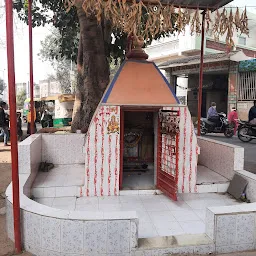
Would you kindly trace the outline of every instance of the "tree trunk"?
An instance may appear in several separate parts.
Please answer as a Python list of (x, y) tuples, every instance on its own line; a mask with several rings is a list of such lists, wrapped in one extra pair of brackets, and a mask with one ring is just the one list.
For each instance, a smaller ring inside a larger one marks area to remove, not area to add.
[(97, 107), (109, 82), (109, 64), (107, 59), (108, 51), (107, 46), (109, 45), (111, 38), (111, 27), (108, 22), (104, 22), (104, 24), (99, 25), (95, 17), (87, 17), (81, 7), (77, 7), (80, 26), (80, 41), (78, 55), (78, 80), (76, 92), (76, 98), (74, 108), (72, 126), (72, 132), (78, 130), (82, 130), (83, 133), (87, 132), (90, 122)]

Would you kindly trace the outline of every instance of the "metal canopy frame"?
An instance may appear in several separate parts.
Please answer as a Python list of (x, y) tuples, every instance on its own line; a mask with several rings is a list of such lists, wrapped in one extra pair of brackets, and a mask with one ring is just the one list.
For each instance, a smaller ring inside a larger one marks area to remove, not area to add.
[[(13, 1), (5, 1), (6, 13), (6, 27), (8, 71), (9, 97), (11, 127), (11, 134), (17, 134), (16, 105), (15, 73), (14, 54), (13, 27)], [(179, 7), (191, 9), (198, 9), (203, 10), (202, 29), (201, 51), (200, 72), (200, 80), (198, 100), (198, 133), (200, 136), (200, 125), (201, 109), (202, 97), (203, 71), (204, 38), (205, 36), (205, 12), (207, 9), (213, 11), (233, 1), (233, 0), (168, 0), (161, 0), (162, 5), (174, 5), (175, 7)], [(18, 163), (18, 157), (17, 136), (11, 136), (12, 171), (13, 193), (13, 202), (14, 224), (15, 249), (18, 254), (22, 251), (21, 250), (20, 215), (19, 186)], [(34, 107), (33, 90), (33, 61), (32, 38), (32, 16), (31, 12), (32, 0), (29, 0), (28, 14), (29, 26), (29, 49), (30, 71), (30, 96), (31, 108)], [(146, 4), (157, 4), (157, 0), (142, 0)], [(33, 108), (31, 112), (32, 117), (31, 120), (33, 121), (33, 116), (34, 112)], [(33, 134), (33, 125), (31, 125), (31, 131)]]
[[(176, 7), (186, 8), (191, 9), (197, 9), (204, 10), (208, 9), (213, 11), (218, 9), (228, 4), (234, 0), (160, 0), (161, 4), (166, 5), (172, 5)], [(156, 4), (159, 2), (155, 0), (143, 0), (144, 3), (149, 4)]]

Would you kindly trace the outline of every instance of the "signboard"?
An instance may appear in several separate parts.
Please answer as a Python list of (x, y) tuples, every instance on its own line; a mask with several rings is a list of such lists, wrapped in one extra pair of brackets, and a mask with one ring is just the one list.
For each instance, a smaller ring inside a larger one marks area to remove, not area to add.
[(247, 60), (239, 62), (239, 72), (256, 72), (256, 59), (250, 59), (252, 60)]
[(72, 118), (73, 109), (74, 103), (74, 101), (68, 102), (62, 102), (61, 104), (59, 100), (56, 100), (55, 103), (55, 118)]

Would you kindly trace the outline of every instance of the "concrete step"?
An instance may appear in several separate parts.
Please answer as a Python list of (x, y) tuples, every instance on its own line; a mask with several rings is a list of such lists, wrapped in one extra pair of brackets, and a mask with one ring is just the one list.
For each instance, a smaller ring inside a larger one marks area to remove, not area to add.
[(138, 249), (132, 252), (131, 256), (138, 256), (155, 255), (160, 256), (165, 255), (165, 256), (174, 254), (181, 255), (191, 255), (195, 254), (204, 255), (202, 254), (208, 255), (213, 254), (215, 250), (215, 246), (212, 240), (205, 234), (200, 234), (196, 235), (183, 235), (164, 237), (148, 238), (138, 239)]

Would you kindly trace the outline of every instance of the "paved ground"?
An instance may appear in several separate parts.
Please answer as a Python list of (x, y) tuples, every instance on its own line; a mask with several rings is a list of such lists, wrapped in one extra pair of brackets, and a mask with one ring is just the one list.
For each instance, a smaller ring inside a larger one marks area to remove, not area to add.
[(230, 138), (230, 139), (223, 136), (217, 135), (206, 135), (206, 137), (227, 143), (229, 143), (243, 147), (244, 147), (245, 151), (245, 164), (244, 168), (245, 170), (256, 174), (256, 159), (255, 155), (256, 145), (256, 140), (254, 140), (248, 143), (241, 142), (237, 137)]

